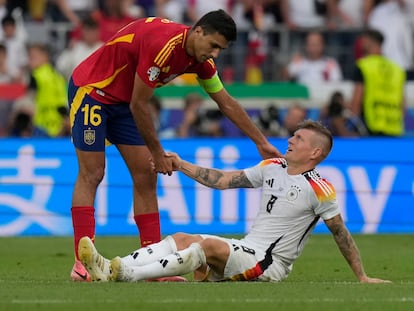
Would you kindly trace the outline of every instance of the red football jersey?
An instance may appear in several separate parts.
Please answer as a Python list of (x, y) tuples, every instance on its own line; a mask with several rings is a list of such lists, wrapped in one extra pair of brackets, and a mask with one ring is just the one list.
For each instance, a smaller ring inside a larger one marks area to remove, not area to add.
[(107, 104), (123, 102), (128, 104), (131, 99), (135, 73), (151, 88), (161, 87), (183, 73), (196, 73), (200, 79), (211, 79), (217, 72), (213, 59), (200, 63), (194, 58), (186, 53), (185, 45), (190, 27), (159, 18), (150, 17), (135, 21), (126, 26), (117, 33), (101, 47), (82, 62), (75, 68), (72, 76), (75, 86), (92, 86), (94, 89), (90, 95), (99, 101)]

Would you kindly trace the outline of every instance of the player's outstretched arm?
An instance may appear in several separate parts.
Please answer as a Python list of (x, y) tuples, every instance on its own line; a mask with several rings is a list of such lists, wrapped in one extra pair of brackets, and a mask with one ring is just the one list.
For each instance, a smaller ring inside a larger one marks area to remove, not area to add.
[(340, 214), (339, 215), (324, 221), (332, 233), (337, 244), (342, 254), (345, 258), (354, 273), (360, 282), (365, 283), (390, 283), (390, 281), (381, 279), (368, 277), (365, 272), (360, 255), (359, 251), (356, 245), (354, 240), (345, 225)]
[(243, 170), (229, 171), (225, 171), (216, 169), (200, 167), (189, 162), (182, 160), (176, 153), (168, 152), (167, 151), (166, 156), (173, 159), (173, 169), (182, 172), (189, 177), (198, 182), (208, 187), (222, 190), (226, 189), (237, 188), (253, 188), (253, 186), (246, 176)]

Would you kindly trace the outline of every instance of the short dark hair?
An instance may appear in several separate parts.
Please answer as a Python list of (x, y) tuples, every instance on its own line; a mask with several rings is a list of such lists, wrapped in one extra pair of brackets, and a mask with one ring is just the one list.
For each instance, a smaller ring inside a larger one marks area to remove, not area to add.
[(377, 43), (377, 44), (382, 45), (384, 41), (384, 36), (380, 31), (370, 28), (372, 29), (365, 29), (367, 30), (363, 31), (362, 36), (363, 36), (367, 37)]
[(83, 19), (82, 20), (82, 24), (85, 28), (92, 29), (97, 29), (99, 26), (97, 21), (91, 16), (88, 16)]
[(236, 41), (237, 37), (237, 28), (235, 23), (232, 17), (223, 10), (219, 9), (220, 10), (212, 11), (207, 13), (199, 19), (193, 27), (193, 29), (198, 26), (200, 26), (206, 34), (211, 34), (218, 33), (224, 36), (227, 41), (232, 42)]
[(320, 121), (316, 121), (308, 119), (309, 120), (305, 120), (298, 124), (298, 125), (297, 129), (307, 129), (312, 131), (325, 138), (327, 144), (326, 145), (326, 154), (324, 154), (324, 158), (328, 155), (332, 148), (333, 144), (333, 138), (332, 134), (329, 129), (326, 128)]
[(7, 25), (14, 25), (12, 26), (16, 25), (16, 21), (12, 15), (11, 14), (7, 14), (6, 17), (5, 15), (1, 21), (1, 23), (3, 27)]

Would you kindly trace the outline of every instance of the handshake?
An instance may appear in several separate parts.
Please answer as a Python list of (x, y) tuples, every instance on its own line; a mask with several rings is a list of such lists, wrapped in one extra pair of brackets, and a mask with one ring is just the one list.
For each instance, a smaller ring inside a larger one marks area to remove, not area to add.
[(159, 173), (171, 175), (173, 171), (178, 171), (182, 168), (183, 164), (184, 161), (180, 158), (178, 154), (173, 152), (166, 152), (161, 156), (157, 157), (153, 156), (149, 159), (151, 167), (151, 168), (154, 172)]

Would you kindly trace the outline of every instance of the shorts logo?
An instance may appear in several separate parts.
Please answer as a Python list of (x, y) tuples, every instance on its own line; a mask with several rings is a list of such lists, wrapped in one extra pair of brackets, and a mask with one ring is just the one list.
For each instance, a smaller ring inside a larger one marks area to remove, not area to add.
[(160, 69), (158, 67), (152, 66), (154, 67), (150, 67), (147, 71), (147, 74), (149, 78), (149, 81), (155, 81), (158, 77), (160, 73)]
[(87, 145), (91, 145), (95, 143), (95, 130), (91, 130), (90, 128), (86, 130), (84, 130), (84, 141)]
[(97, 94), (101, 96), (105, 96), (105, 93), (101, 90), (97, 89), (96, 92)]

